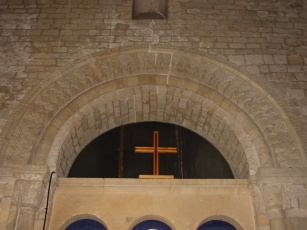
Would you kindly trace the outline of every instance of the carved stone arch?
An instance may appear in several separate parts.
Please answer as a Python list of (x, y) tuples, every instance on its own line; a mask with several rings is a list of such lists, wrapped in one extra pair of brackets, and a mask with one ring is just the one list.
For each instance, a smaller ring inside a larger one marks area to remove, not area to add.
[[(253, 173), (259, 167), (302, 167), (307, 164), (302, 146), (296, 133), (286, 114), (270, 94), (247, 74), (216, 58), (200, 52), (193, 52), (189, 50), (175, 50), (162, 48), (148, 49), (141, 47), (132, 47), (88, 56), (76, 63), (70, 68), (59, 72), (33, 90), (25, 99), (16, 115), (9, 123), (4, 137), (9, 140), (7, 146), (2, 146), (2, 158), (4, 165), (23, 164), (45, 164), (47, 159), (60, 157), (50, 154), (50, 150), (62, 150), (68, 148), (78, 151), (88, 142), (100, 134), (114, 127), (131, 122), (156, 120), (180, 125), (196, 131), (217, 146), (222, 146), (223, 138), (219, 138), (225, 129), (237, 144), (238, 149), (234, 150), (234, 156), (246, 156), (247, 160), (249, 173)], [(70, 136), (60, 146), (56, 146), (60, 131)], [(75, 156), (71, 155), (62, 164), (66, 164), (66, 168), (62, 166), (62, 176)], [(237, 177), (243, 177), (242, 164), (238, 164), (242, 168), (237, 170)], [(86, 132), (90, 124), (97, 132)], [(94, 107), (95, 100), (99, 101), (100, 107)], [(87, 111), (88, 106), (92, 107), (93, 115)], [(228, 150), (219, 148), (225, 156)], [(71, 121), (80, 119), (80, 125)], [(80, 136), (84, 142), (79, 143)], [(229, 162), (233, 159), (225, 157)], [(130, 113), (136, 109), (136, 114)]]
[[(100, 96), (91, 100), (88, 96), (85, 104), (71, 116), (63, 117), (68, 114), (64, 114), (52, 123), (50, 127), (61, 127), (55, 138), (46, 136), (44, 140), (54, 139), (53, 145), (51, 146), (48, 161), (48, 166), (57, 171), (59, 175), (66, 176), (74, 160), (83, 147), (100, 134), (105, 132), (120, 125), (137, 122), (148, 121), (154, 121), (167, 122), (180, 125), (193, 131), (206, 138), (218, 148), (230, 165), (236, 178), (245, 178), (249, 174), (248, 170), (255, 170), (260, 167), (260, 163), (257, 157), (257, 151), (253, 143), (251, 138), (257, 139), (257, 132), (248, 134), (244, 127), (236, 121), (235, 116), (240, 110), (233, 108), (231, 112), (225, 112), (223, 105), (219, 106), (209, 99), (203, 96), (180, 89), (169, 86), (151, 85), (137, 85), (132, 87), (132, 85), (128, 88), (118, 89), (117, 93), (111, 92)], [(121, 110), (117, 112), (112, 112), (113, 116), (108, 116), (108, 104), (117, 104), (119, 108), (127, 108), (125, 113)], [(167, 102), (167, 97), (174, 98), (175, 93), (180, 100), (176, 104), (186, 104), (183, 108), (175, 110), (179, 106), (171, 107), (175, 105), (174, 100)], [(143, 100), (151, 97), (152, 105), (157, 105), (150, 108), (155, 112), (146, 111), (149, 107), (149, 103), (143, 103)], [(44, 149), (38, 150), (38, 156), (45, 156)], [(81, 96), (75, 103), (81, 106), (83, 100)], [(147, 79), (159, 78), (159, 76), (142, 76)], [(266, 159), (262, 158), (264, 164), (269, 165), (270, 159)], [(46, 160), (37, 158), (37, 163), (42, 164)], [(199, 121), (193, 121), (192, 116), (199, 117)], [(51, 143), (45, 143), (44, 147)], [(100, 86), (95, 90), (99, 91)], [(106, 87), (102, 84), (101, 88)], [(189, 81), (185, 84), (188, 85)]]

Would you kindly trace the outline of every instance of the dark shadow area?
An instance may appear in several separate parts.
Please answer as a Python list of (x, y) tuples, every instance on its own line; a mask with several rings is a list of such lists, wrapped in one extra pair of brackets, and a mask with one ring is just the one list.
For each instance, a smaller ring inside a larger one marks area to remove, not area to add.
[[(153, 147), (153, 135), (154, 131), (159, 131), (159, 147), (177, 147), (177, 153), (173, 154), (159, 153), (159, 175), (174, 175), (174, 178), (195, 179), (234, 179), (233, 174), (227, 162), (218, 150), (209, 142), (197, 134), (187, 129), (175, 125), (157, 122), (144, 122), (126, 125), (111, 130), (97, 138), (84, 148), (76, 159), (70, 170), (68, 177), (99, 178), (137, 178), (141, 175), (153, 175), (153, 153), (135, 153), (135, 147)], [(120, 154), (121, 143), (122, 143), (122, 158)]]
[(236, 228), (234, 226), (227, 222), (219, 220), (211, 220), (201, 225), (197, 230), (236, 230)]
[(82, 219), (77, 221), (76, 221), (69, 225), (66, 229), (67, 230), (107, 230), (102, 224), (97, 221), (89, 219)]
[(172, 230), (169, 226), (164, 223), (160, 221), (154, 220), (148, 220), (144, 221), (135, 226), (132, 230), (163, 230)]

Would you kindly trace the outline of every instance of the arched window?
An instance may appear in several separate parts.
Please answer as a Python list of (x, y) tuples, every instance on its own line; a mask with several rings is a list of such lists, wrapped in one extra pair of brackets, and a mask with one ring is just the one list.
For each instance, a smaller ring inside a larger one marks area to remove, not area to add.
[(69, 225), (66, 229), (67, 230), (107, 230), (107, 228), (102, 225), (102, 224), (97, 221), (90, 219), (82, 219), (77, 221), (76, 221)]
[(220, 220), (211, 220), (201, 225), (197, 230), (236, 230), (236, 228), (234, 226), (227, 222)]
[(146, 220), (136, 225), (132, 230), (150, 230), (148, 229), (155, 230), (172, 230), (169, 226), (164, 223), (160, 221), (154, 220)]

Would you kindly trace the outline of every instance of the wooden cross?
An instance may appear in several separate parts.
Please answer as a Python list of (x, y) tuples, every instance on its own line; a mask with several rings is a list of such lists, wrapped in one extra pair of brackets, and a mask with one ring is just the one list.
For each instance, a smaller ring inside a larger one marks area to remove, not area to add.
[(160, 153), (169, 154), (176, 154), (177, 152), (177, 148), (175, 147), (159, 147), (159, 135), (158, 131), (154, 131), (153, 140), (153, 147), (135, 147), (135, 152), (138, 153), (152, 153), (153, 155), (153, 175), (139, 175), (139, 178), (174, 178), (174, 176), (172, 175), (159, 175), (159, 155)]

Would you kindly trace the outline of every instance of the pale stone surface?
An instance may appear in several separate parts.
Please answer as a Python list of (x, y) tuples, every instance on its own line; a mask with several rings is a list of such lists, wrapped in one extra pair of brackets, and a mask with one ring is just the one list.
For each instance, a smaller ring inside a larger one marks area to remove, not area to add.
[(231, 223), (239, 230), (247, 229), (251, 230), (255, 229), (253, 218), (253, 209), (250, 195), (246, 180), (201, 180), (145, 179), (82, 179), (64, 178), (60, 180), (54, 196), (54, 203), (51, 218), (50, 229), (64, 229), (78, 216), (94, 216), (107, 226), (108, 229), (130, 229), (136, 224), (142, 220), (150, 217), (162, 221), (166, 221), (172, 228), (180, 230), (195, 229), (205, 220), (220, 218)]

